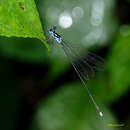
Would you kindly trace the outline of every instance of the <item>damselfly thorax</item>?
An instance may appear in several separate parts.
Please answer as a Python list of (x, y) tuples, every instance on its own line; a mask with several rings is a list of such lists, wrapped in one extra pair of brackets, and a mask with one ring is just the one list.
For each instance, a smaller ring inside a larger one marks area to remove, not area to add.
[(52, 38), (53, 38), (57, 41), (55, 42), (61, 43), (62, 42), (62, 38), (59, 34), (55, 32), (56, 28), (56, 26), (55, 26), (49, 30), (48, 31), (48, 32)]

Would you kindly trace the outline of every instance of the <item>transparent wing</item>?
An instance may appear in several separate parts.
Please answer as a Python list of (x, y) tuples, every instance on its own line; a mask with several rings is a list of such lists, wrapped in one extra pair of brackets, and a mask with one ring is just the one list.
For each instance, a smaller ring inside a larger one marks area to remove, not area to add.
[(75, 47), (72, 47), (72, 45), (67, 43), (63, 41), (61, 44), (65, 52), (65, 54), (66, 52), (68, 56), (67, 56), (75, 66), (82, 77), (87, 80), (92, 77), (94, 76), (95, 72), (95, 71), (102, 70), (104, 69), (104, 65), (105, 63), (103, 59), (99, 56), (96, 55), (96, 54), (89, 52), (85, 52), (84, 54), (79, 51), (80, 49), (81, 48), (77, 48), (77, 51)]
[[(93, 62), (91, 61), (96, 61), (97, 59), (96, 60), (97, 56), (96, 58), (91, 58), (91, 56), (96, 56), (94, 55), (88, 55), (91, 60), (89, 61), (91, 62), (87, 62), (90, 60), (86, 59), (88, 60), (83, 59), (82, 61), (80, 58), (80, 61), (77, 65), (74, 60), (73, 62), (73, 58), (76, 58), (77, 54), (76, 51), (75, 53), (73, 49), (72, 51), (72, 48), (68, 46), (68, 45), (63, 42), (61, 42), (61, 45), (66, 55), (74, 68), (78, 75), (82, 83), (87, 91), (89, 96), (98, 112), (100, 116), (103, 116), (103, 114), (98, 106), (95, 101), (93, 96), (91, 94), (86, 84), (84, 79), (85, 79), (87, 80), (89, 76), (89, 73), (94, 74), (94, 70), (89, 63)], [(94, 67), (95, 66), (96, 68), (96, 64), (92, 63)], [(99, 58), (98, 59), (99, 61)], [(101, 64), (101, 61), (100, 62)]]

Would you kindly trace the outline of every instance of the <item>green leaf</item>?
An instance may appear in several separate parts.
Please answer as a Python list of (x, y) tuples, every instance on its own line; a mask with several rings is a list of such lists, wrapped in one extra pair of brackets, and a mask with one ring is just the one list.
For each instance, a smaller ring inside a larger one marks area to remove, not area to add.
[(130, 85), (130, 80), (129, 76), (130, 72), (130, 27), (127, 27), (125, 26), (120, 29), (120, 33), (117, 37), (117, 38), (110, 51), (109, 56), (108, 66), (110, 77), (110, 89), (112, 90), (110, 94), (109, 92), (109, 96), (112, 98), (110, 99), (116, 99), (121, 96), (121, 95), (127, 91)]
[[(108, 126), (109, 123), (115, 123), (115, 120), (111, 113), (105, 105), (102, 105), (101, 107), (104, 113), (104, 119), (100, 117), (95, 109), (91, 103), (90, 105), (90, 99), (89, 99), (85, 90), (82, 86), (81, 83), (70, 83), (72, 84), (67, 84), (63, 86), (56, 92), (53, 95), (49, 96), (45, 103), (45, 100), (44, 103), (40, 105), (38, 111), (37, 110), (35, 121), (32, 128), (34, 129), (43, 130), (41, 129), (54, 130), (96, 130), (102, 130), (100, 129), (107, 130), (115, 130), (115, 128), (111, 127)], [(34, 125), (35, 123), (35, 127)]]
[(41, 40), (45, 45), (49, 50), (49, 46), (46, 42), (45, 36), (43, 34), (42, 27), (40, 21), (39, 14), (38, 14), (34, 0), (0, 0), (0, 34), (1, 36), (12, 37), (12, 36), (19, 37), (24, 37), (37, 38)]

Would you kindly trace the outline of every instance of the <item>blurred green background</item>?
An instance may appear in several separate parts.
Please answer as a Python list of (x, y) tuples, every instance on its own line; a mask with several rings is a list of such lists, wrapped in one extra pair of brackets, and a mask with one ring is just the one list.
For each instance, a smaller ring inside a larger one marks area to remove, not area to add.
[[(24, 38), (19, 34), (21, 37), (9, 37), (0, 36), (0, 105), (0, 129), (9, 130), (89, 130), (130, 130), (130, 124), (129, 90), (130, 84), (130, 38), (130, 0), (61, 0), (36, 0), (35, 3), (30, 3), (34, 0), (27, 0), (29, 4), (24, 7), (25, 0), (19, 0), (19, 2), (23, 2), (23, 4), (19, 4), (21, 10), (26, 11), (30, 6), (30, 8), (36, 3), (37, 8), (43, 28), (44, 35), (46, 35), (48, 29), (57, 24), (57, 32), (63, 36), (65, 40), (71, 42), (69, 43), (77, 44), (86, 49), (91, 51), (104, 58), (106, 62), (104, 71), (96, 73), (95, 77), (88, 81), (88, 86), (92, 94), (103, 112), (104, 116), (103, 118), (100, 117), (94, 107), (74, 70), (64, 55), (64, 53), (57, 44), (51, 45), (51, 52), (48, 52), (47, 48), (43, 45), (41, 41), (35, 38), (41, 39), (41, 30), (36, 28), (38, 23), (33, 24), (27, 23), (31, 25), (31, 29), (30, 30), (25, 26), (22, 31), (23, 33), (25, 28), (27, 33), (25, 37), (33, 37), (31, 38)], [(25, 21), (24, 16), (19, 19), (23, 25)], [(3, 15), (1, 12), (0, 17), (0, 28), (1, 26), (1, 19), (3, 22)], [(26, 16), (26, 21), (33, 19)], [(33, 29), (37, 29), (37, 33), (33, 33)], [(9, 32), (4, 36), (8, 36), (11, 32)], [(2, 7), (2, 3), (0, 0), (0, 7)], [(39, 33), (38, 37), (34, 36)], [(4, 4), (6, 5), (6, 0)]]

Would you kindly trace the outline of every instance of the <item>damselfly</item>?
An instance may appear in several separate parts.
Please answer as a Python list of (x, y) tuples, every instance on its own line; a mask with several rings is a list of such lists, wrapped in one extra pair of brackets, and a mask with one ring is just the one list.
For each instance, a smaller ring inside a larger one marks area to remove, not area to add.
[(87, 86), (85, 81), (89, 78), (89, 74), (91, 73), (93, 75), (95, 69), (101, 67), (101, 69), (104, 64), (104, 60), (95, 54), (89, 52), (88, 54), (87, 52), (87, 58), (83, 59), (81, 59), (80, 58), (79, 63), (75, 63), (74, 58), (78, 57), (78, 55), (76, 51), (75, 52), (71, 45), (65, 42), (64, 41), (62, 37), (57, 33), (56, 32), (56, 26), (55, 26), (53, 27), (49, 30), (48, 31), (49, 34), (51, 38), (55, 40), (63, 49), (65, 53), (65, 54), (70, 62), (74, 68), (81, 81), (83, 85), (87, 91), (89, 96), (98, 112), (100, 116), (103, 116), (103, 114), (100, 110), (98, 106), (90, 92)]

